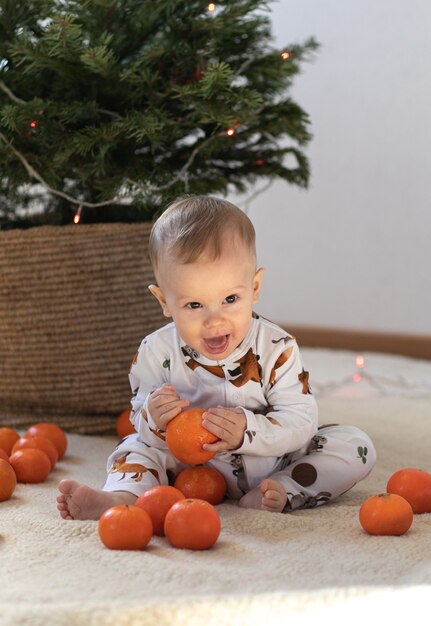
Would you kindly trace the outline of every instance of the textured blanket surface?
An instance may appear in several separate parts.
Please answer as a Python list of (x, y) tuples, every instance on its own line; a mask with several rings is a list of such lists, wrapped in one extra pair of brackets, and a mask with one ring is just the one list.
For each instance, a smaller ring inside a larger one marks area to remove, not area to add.
[[(401, 537), (372, 537), (363, 532), (358, 521), (359, 506), (368, 496), (384, 492), (389, 475), (403, 467), (418, 467), (431, 472), (431, 396), (398, 382), (399, 392), (384, 393), (378, 379), (385, 379), (382, 369), (372, 369), (372, 356), (368, 361), (369, 379), (355, 385), (349, 382), (351, 355), (306, 351), (316, 370), (324, 357), (329, 363), (333, 376), (323, 367), (318, 391), (321, 422), (353, 423), (366, 430), (375, 442), (379, 461), (367, 479), (333, 502), (318, 508), (285, 515), (241, 509), (231, 501), (218, 506), (222, 521), (222, 534), (213, 549), (200, 552), (172, 549), (164, 538), (153, 538), (145, 552), (108, 551), (100, 542), (95, 521), (63, 521), (58, 515), (55, 502), (57, 482), (67, 476), (100, 489), (104, 482), (106, 458), (116, 442), (115, 438), (69, 435), (69, 451), (44, 484), (18, 486), (11, 500), (0, 504), (0, 625), (141, 625), (146, 626), (259, 625), (313, 624), (318, 621), (352, 625), (372, 623), (377, 614), (392, 624), (405, 624), (406, 617), (427, 616), (431, 584), (431, 514), (416, 516), (409, 532)], [(431, 379), (423, 376), (430, 363), (404, 360), (398, 362), (405, 372), (420, 371), (424, 384)], [(384, 371), (392, 363), (384, 361)]]

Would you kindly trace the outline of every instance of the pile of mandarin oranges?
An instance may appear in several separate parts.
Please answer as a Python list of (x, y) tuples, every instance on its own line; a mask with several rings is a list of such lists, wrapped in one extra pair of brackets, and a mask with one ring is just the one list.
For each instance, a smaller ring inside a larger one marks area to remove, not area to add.
[(431, 473), (415, 468), (405, 468), (397, 471), (389, 477), (386, 487), (386, 492), (369, 497), (362, 505), (359, 512), (359, 520), (362, 527), (369, 535), (390, 535), (399, 536), (405, 534), (412, 525), (415, 514), (431, 513)]
[[(122, 505), (111, 507), (99, 518), (98, 531), (102, 543), (108, 548), (118, 550), (143, 550), (154, 536), (165, 537), (173, 547), (195, 550), (204, 550), (213, 547), (221, 532), (221, 522), (216, 506), (223, 501), (227, 491), (226, 478), (214, 467), (205, 464), (216, 454), (202, 449), (203, 443), (212, 443), (217, 439), (202, 426), (203, 409), (186, 409), (169, 422), (166, 433), (166, 443), (172, 454), (186, 466), (177, 476), (173, 485), (159, 485), (148, 490), (136, 499), (135, 505)], [(43, 483), (67, 450), (67, 438), (65, 432), (54, 423), (36, 423), (21, 435), (12, 428), (0, 427), (0, 502), (10, 499), (18, 483)], [(367, 498), (359, 509), (359, 522), (364, 531), (371, 535), (404, 535), (413, 524), (414, 514), (431, 513), (431, 474), (420, 469), (406, 468), (397, 471), (388, 479), (385, 492)], [(135, 432), (127, 409), (117, 419), (117, 434), (121, 439)]]
[[(210, 443), (218, 440), (201, 425), (203, 409), (189, 409), (182, 412), (167, 425), (166, 442), (169, 449), (176, 458), (188, 466), (178, 474), (173, 485), (162, 485), (153, 487), (138, 497), (134, 505), (120, 505), (112, 507), (102, 515), (99, 521), (99, 536), (106, 547), (113, 549), (144, 549), (153, 535), (166, 538), (173, 547), (200, 550), (211, 548), (216, 542), (221, 532), (221, 521), (215, 506), (224, 500), (227, 488), (226, 482), (222, 474), (215, 468), (203, 465), (216, 454), (202, 449), (203, 443)], [(119, 417), (117, 423), (117, 434), (121, 439), (135, 432), (129, 420), (130, 411), (124, 411)]]
[(65, 432), (57, 424), (41, 422), (33, 425), (21, 436), (17, 431), (9, 427), (0, 427), (0, 502), (7, 500), (12, 496), (18, 483), (39, 483), (45, 481), (57, 463), (65, 454), (67, 447), (67, 438)]

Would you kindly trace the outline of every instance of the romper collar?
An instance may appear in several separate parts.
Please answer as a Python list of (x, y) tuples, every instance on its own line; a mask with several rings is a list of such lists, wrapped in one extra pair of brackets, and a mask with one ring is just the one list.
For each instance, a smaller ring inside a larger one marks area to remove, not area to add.
[(210, 359), (200, 354), (180, 339), (180, 347), (182, 351), (186, 353), (197, 362), (203, 365), (216, 366), (221, 366), (230, 365), (238, 362), (241, 358), (248, 350), (253, 343), (257, 332), (257, 326), (258, 322), (256, 318), (252, 317), (247, 334), (239, 346), (224, 360), (220, 360)]

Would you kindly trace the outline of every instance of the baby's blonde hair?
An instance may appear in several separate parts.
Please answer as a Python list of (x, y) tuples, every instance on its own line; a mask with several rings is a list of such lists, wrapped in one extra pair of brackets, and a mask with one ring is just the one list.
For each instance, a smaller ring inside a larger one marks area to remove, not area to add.
[(181, 263), (194, 263), (205, 251), (215, 260), (220, 257), (224, 244), (232, 242), (237, 236), (249, 250), (252, 261), (256, 264), (255, 230), (251, 221), (243, 211), (233, 204), (225, 200), (209, 196), (197, 195), (179, 198), (171, 204), (167, 208), (154, 224), (150, 235), (149, 246), (150, 259), (156, 276), (161, 260), (167, 255), (176, 259)]

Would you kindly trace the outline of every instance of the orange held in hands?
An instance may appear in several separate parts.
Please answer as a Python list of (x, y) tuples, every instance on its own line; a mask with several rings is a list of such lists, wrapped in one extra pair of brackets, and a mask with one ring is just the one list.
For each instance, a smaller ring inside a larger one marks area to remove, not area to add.
[(185, 469), (179, 473), (175, 481), (174, 486), (182, 492), (186, 498), (196, 498), (204, 500), (213, 505), (219, 504), (225, 496), (227, 488), (226, 481), (223, 475), (217, 469), (207, 466), (198, 466)]
[(205, 410), (197, 408), (192, 408), (183, 411), (168, 423), (166, 431), (166, 443), (171, 453), (180, 461), (187, 464), (202, 464), (214, 457), (216, 453), (208, 451), (202, 449), (203, 444), (210, 444), (220, 440), (217, 437), (202, 426), (202, 416)]
[(45, 481), (51, 470), (51, 463), (45, 452), (37, 448), (26, 448), (18, 450), (12, 454), (9, 460), (16, 474), (18, 482), (23, 483), (39, 483)]
[(362, 505), (359, 512), (359, 516), (360, 524), (366, 532), (372, 535), (393, 535), (398, 536), (407, 532), (412, 524), (413, 518), (413, 510), (409, 503), (402, 497), (396, 494), (385, 493), (373, 496), (367, 499)]
[(0, 458), (0, 502), (2, 502), (9, 499), (13, 493), (17, 484), (17, 480), (15, 472), (10, 463)]
[(410, 504), (414, 513), (418, 514), (431, 512), (431, 474), (419, 469), (405, 468), (394, 473), (390, 478), (387, 484), (387, 492), (400, 495), (406, 499)]
[(117, 434), (120, 439), (124, 438), (130, 434), (136, 433), (136, 431), (130, 420), (131, 409), (127, 409), (121, 413), (117, 420), (116, 427)]
[(10, 456), (12, 448), (14, 444), (20, 437), (18, 433), (14, 429), (7, 427), (0, 427), (0, 448), (4, 450), (8, 456), (9, 454)]
[(153, 534), (153, 528), (151, 519), (148, 513), (141, 508), (131, 505), (118, 505), (110, 508), (102, 514), (99, 520), (98, 529), (100, 539), (107, 548), (117, 550), (141, 550), (147, 546)]
[(210, 548), (214, 545), (218, 538), (221, 530), (221, 522), (217, 511), (214, 506), (203, 500), (197, 499), (185, 499), (179, 501), (171, 507), (166, 516), (164, 527), (165, 535), (173, 547), (197, 550), (202, 550)]
[(153, 531), (155, 535), (164, 536), (164, 522), (167, 513), (173, 504), (185, 498), (184, 494), (176, 488), (171, 486), (156, 486), (144, 492), (136, 501), (135, 505), (143, 509), (150, 515), (153, 525)]

